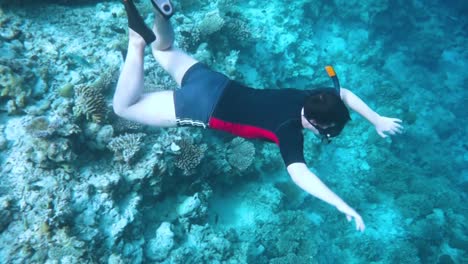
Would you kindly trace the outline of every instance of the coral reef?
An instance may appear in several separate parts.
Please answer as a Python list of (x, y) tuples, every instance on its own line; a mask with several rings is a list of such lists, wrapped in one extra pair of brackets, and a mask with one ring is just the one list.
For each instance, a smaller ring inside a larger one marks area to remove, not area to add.
[(0, 65), (0, 77), (1, 75), (0, 84), (0, 96), (3, 97), (13, 97), (20, 96), (26, 92), (24, 91), (23, 90), (23, 78), (19, 75), (14, 73), (12, 69), (6, 66), (2, 65)]
[(212, 10), (214, 11), (207, 12), (204, 16), (202, 20), (200, 22), (198, 27), (202, 35), (210, 35), (219, 31), (223, 26), (225, 22), (223, 18), (221, 16), (219, 12), (219, 10)]
[(87, 120), (95, 122), (100, 123), (104, 122), (107, 117), (108, 107), (104, 97), (99, 89), (90, 86), (83, 85), (75, 87), (75, 105), (73, 109), (76, 116), (84, 115)]
[(204, 154), (207, 149), (207, 144), (195, 145), (190, 138), (184, 138), (176, 143), (180, 149), (180, 151), (175, 158), (174, 165), (178, 168), (182, 170), (184, 175), (189, 175), (193, 174), (194, 170), (200, 163), (204, 157)]
[(143, 130), (144, 126), (142, 124), (124, 119), (123, 118), (115, 117), (115, 119), (112, 123), (113, 128), (116, 132), (120, 133), (140, 131)]
[(237, 137), (230, 142), (227, 149), (226, 154), (227, 156), (227, 160), (231, 166), (241, 171), (246, 170), (252, 163), (254, 159), (255, 155), (255, 148), (253, 143), (249, 142), (244, 139)]
[(13, 219), (12, 212), (10, 211), (11, 209), (11, 199), (10, 201), (9, 197), (1, 197), (0, 200), (0, 233), (4, 231), (8, 226)]
[(140, 149), (141, 147), (143, 137), (147, 135), (143, 133), (138, 133), (136, 134), (125, 134), (111, 139), (108, 144), (108, 148), (114, 152), (114, 157), (116, 160), (123, 161), (127, 163), (131, 160)]
[[(219, 143), (215, 145), (214, 151), (209, 151), (209, 160), (213, 170), (217, 174), (224, 175), (221, 177), (216, 177), (216, 181), (225, 182), (231, 185), (240, 178), (244, 178), (249, 174), (251, 166), (254, 162), (255, 158), (255, 147), (253, 143), (239, 137), (237, 137), (226, 143)], [(266, 165), (266, 161), (262, 164)]]
[(211, 191), (206, 191), (206, 188), (205, 191), (198, 193), (198, 192), (191, 196), (186, 198), (177, 208), (178, 217), (178, 221), (182, 224), (185, 230), (190, 230), (192, 224), (197, 223), (201, 223), (207, 219), (208, 213), (207, 203), (211, 195)]
[[(73, 150), (73, 143), (67, 136), (76, 132), (73, 131), (74, 126), (64, 126), (56, 120), (44, 116), (34, 117), (35, 118), (27, 117), (18, 119), (13, 122), (8, 123), (5, 129), (6, 140), (14, 141), (13, 145), (17, 150), (21, 151), (21, 155), (29, 161), (42, 168), (47, 168), (59, 166), (66, 166), (71, 164), (77, 157)], [(63, 128), (70, 129), (66, 134), (62, 130)]]
[[(7, 142), (7, 141), (3, 134), (0, 134), (0, 150), (2, 150), (2, 151), (6, 149), (8, 145)], [(1, 131), (1, 126), (0, 129)]]
[(119, 68), (113, 65), (109, 65), (106, 70), (102, 72), (94, 83), (91, 84), (91, 88), (92, 86), (94, 90), (100, 91), (104, 93), (108, 91), (108, 90), (112, 88), (112, 86), (117, 79), (118, 78), (116, 78), (119, 72)]
[(47, 117), (43, 116), (39, 116), (34, 118), (29, 121), (25, 128), (27, 132), (28, 133), (35, 137), (46, 137), (51, 136), (54, 131)]
[(171, 224), (167, 222), (163, 222), (160, 226), (156, 231), (155, 237), (148, 242), (146, 246), (145, 254), (150, 260), (157, 261), (162, 261), (167, 258), (168, 255), (174, 246), (175, 242), (174, 241), (174, 234), (171, 229)]
[[(124, 9), (118, 1), (84, 0), (80, 1), (50, 0), (46, 6), (30, 0), (14, 1), (2, 0), (0, 4), (0, 260), (6, 263), (328, 263), (465, 263), (467, 258), (466, 207), (464, 203), (468, 189), (466, 107), (466, 75), (468, 64), (466, 20), (467, 6), (463, 1), (297, 1), (287, 2), (182, 0), (173, 2), (177, 11), (171, 19), (176, 33), (176, 45), (211, 67), (242, 83), (258, 88), (285, 89), (289, 87), (303, 89), (331, 85), (322, 67), (333, 62), (342, 84), (356, 93), (380, 114), (402, 118), (407, 131), (404, 135), (383, 140), (356, 114), (341, 136), (328, 145), (322, 145), (309, 133), (305, 133), (305, 159), (315, 173), (363, 216), (367, 226), (365, 233), (357, 234), (340, 213), (297, 188), (287, 174), (276, 146), (191, 128), (153, 128), (122, 120), (109, 112), (117, 74), (125, 56), (127, 22)], [(178, 89), (177, 84), (147, 52), (145, 56), (145, 92)], [(135, 1), (148, 25), (153, 20), (152, 5), (145, 1)]]
[(6, 109), (9, 114), (18, 114), (21, 108), (24, 108), (26, 104), (26, 99), (30, 94), (32, 92), (24, 87), (24, 81), (23, 77), (15, 73), (9, 68), (0, 64), (0, 98), (7, 98), (9, 99), (6, 105)]
[(51, 140), (33, 140), (31, 148), (25, 150), (28, 155), (30, 160), (34, 163), (42, 167), (47, 166), (52, 166), (51, 163), (70, 163), (76, 158), (76, 154), (72, 152), (71, 145), (71, 141), (64, 138), (59, 138)]

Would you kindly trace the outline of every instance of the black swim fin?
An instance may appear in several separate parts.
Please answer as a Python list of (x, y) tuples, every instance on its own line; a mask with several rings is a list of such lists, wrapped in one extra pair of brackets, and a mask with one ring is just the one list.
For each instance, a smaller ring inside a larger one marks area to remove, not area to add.
[(145, 41), (147, 45), (151, 43), (156, 40), (156, 36), (150, 28), (148, 28), (143, 19), (136, 8), (135, 3), (134, 5), (133, 0), (123, 0), (123, 4), (124, 4), (128, 19), (128, 26), (142, 37)]
[(174, 14), (174, 10), (170, 0), (151, 0), (151, 2), (154, 7), (164, 18), (168, 19)]

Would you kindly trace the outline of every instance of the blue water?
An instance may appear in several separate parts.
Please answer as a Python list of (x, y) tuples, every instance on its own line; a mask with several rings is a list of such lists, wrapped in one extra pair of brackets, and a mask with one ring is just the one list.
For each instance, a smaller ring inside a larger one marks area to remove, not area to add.
[[(243, 144), (256, 150), (247, 169), (236, 167), (233, 137), (196, 128), (160, 129), (125, 123), (112, 114), (111, 102), (122, 57), (126, 50), (126, 16), (120, 1), (2, 1), (0, 6), (0, 263), (107, 263), (468, 263), (467, 193), (468, 187), (467, 99), (468, 77), (468, 3), (464, 1), (406, 1), (394, 0), (372, 1), (244, 1), (174, 1), (177, 12), (172, 19), (178, 46), (215, 69), (247, 85), (258, 88), (311, 88), (330, 84), (323, 66), (333, 64), (340, 78), (341, 85), (353, 91), (379, 114), (402, 119), (406, 131), (402, 134), (383, 140), (365, 119), (354, 113), (342, 135), (326, 146), (312, 135), (306, 134), (305, 153), (307, 164), (324, 182), (363, 217), (367, 228), (362, 234), (336, 209), (301, 190), (290, 179), (275, 145), (258, 141)], [(146, 90), (175, 89), (176, 85), (159, 67), (148, 51), (145, 61)], [(200, 162), (188, 169), (181, 169), (181, 152), (187, 149), (201, 152)], [(82, 94), (87, 87), (95, 88), (103, 103), (92, 110), (80, 108), (80, 102), (97, 95)], [(149, 24), (152, 20), (150, 1), (140, 1), (137, 6)], [(183, 141), (187, 147), (177, 152)]]

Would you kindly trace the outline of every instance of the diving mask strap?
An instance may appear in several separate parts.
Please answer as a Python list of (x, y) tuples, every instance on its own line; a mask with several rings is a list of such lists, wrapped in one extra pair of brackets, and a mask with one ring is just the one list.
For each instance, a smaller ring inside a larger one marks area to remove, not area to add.
[(340, 96), (340, 85), (339, 80), (333, 67), (328, 65), (328, 66), (325, 67), (325, 69), (327, 72), (327, 73), (332, 80), (334, 85), (335, 90), (338, 96), (339, 94)]

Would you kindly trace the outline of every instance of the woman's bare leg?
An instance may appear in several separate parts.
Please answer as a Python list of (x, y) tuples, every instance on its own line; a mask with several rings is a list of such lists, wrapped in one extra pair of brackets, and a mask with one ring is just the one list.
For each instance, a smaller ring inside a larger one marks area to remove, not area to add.
[(169, 20), (156, 11), (155, 14), (155, 21), (153, 27), (153, 31), (156, 36), (156, 41), (151, 44), (152, 51), (153, 55), (158, 62), (173, 78), (178, 84), (180, 86), (183, 77), (188, 69), (198, 61), (193, 58), (182, 51), (174, 47), (173, 43), (174, 39), (174, 32)]
[(185, 74), (189, 68), (198, 62), (198, 61), (184, 52), (177, 48), (173, 47), (167, 50), (159, 50), (152, 48), (153, 55), (158, 62), (172, 77), (176, 81), (179, 86), (181, 85), (182, 79)]
[(113, 100), (113, 106), (114, 110), (117, 114), (122, 113), (129, 107), (137, 102), (140, 98), (143, 92), (144, 76), (144, 51), (146, 44), (142, 37), (141, 37), (131, 29), (129, 29), (129, 40), (126, 58), (119, 78)]
[(156, 92), (147, 94), (143, 94), (144, 73), (144, 49), (146, 44), (143, 38), (130, 28), (129, 30), (129, 42), (127, 56), (121, 73), (117, 85), (113, 100), (113, 107), (116, 114), (126, 119), (150, 125), (167, 127), (176, 125), (175, 109), (173, 99), (173, 91)]

